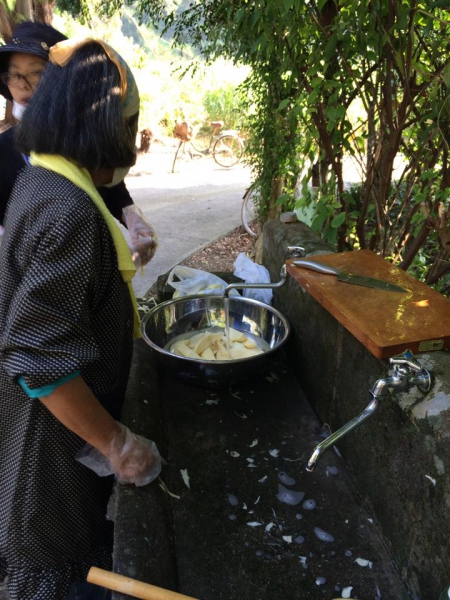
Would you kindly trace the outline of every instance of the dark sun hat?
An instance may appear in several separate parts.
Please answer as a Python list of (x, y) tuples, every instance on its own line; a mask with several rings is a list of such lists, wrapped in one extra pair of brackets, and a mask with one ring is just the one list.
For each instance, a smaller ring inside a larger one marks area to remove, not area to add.
[[(16, 26), (13, 30), (10, 42), (6, 45), (0, 46), (0, 73), (7, 72), (11, 54), (17, 52), (31, 54), (42, 58), (48, 61), (49, 57), (49, 48), (59, 42), (67, 39), (67, 37), (49, 25), (29, 21), (25, 21)], [(0, 94), (9, 100), (13, 100), (8, 88), (0, 79)]]

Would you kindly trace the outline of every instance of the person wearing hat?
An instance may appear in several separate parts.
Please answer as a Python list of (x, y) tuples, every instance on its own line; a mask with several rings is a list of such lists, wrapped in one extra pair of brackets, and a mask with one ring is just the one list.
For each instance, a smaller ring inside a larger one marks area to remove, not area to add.
[(132, 73), (119, 55), (107, 44), (98, 39), (64, 40), (51, 48), (49, 61), (17, 129), (16, 142), (18, 150), (29, 157), (30, 165), (19, 173), (8, 206), (0, 255), (0, 457), (0, 579), (5, 576), (10, 600), (97, 600), (106, 598), (106, 591), (84, 581), (91, 566), (112, 569), (112, 523), (104, 518), (115, 475), (119, 482), (140, 486), (150, 484), (160, 473), (161, 460), (155, 443), (130, 431), (118, 421), (129, 376), (134, 337), (140, 337), (139, 316), (131, 282), (136, 269), (121, 230), (96, 189), (113, 181), (116, 173), (134, 164), (139, 96)]
[[(0, 94), (13, 102), (13, 116), (20, 121), (24, 112), (34, 93), (49, 59), (49, 50), (55, 44), (68, 38), (47, 24), (25, 21), (15, 27), (9, 43), (0, 47)], [(157, 241), (155, 231), (142, 212), (134, 203), (123, 181), (128, 169), (116, 172), (113, 182), (106, 187), (100, 187), (99, 191), (112, 215), (127, 226), (131, 237), (130, 247), (136, 266), (143, 266), (149, 262), (156, 251)], [(0, 134), (0, 236), (3, 232), (3, 223), (8, 201), (19, 171), (28, 164), (28, 158), (16, 149), (14, 140), (15, 126)]]

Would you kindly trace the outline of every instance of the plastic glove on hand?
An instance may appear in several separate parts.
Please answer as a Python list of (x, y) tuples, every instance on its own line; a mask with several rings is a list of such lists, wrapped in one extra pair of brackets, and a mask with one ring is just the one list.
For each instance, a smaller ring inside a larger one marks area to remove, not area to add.
[(120, 430), (111, 442), (108, 452), (104, 454), (89, 444), (83, 447), (77, 455), (76, 460), (93, 471), (100, 476), (115, 475), (120, 483), (127, 484), (134, 484), (139, 487), (152, 482), (159, 474), (161, 470), (161, 458), (157, 446), (153, 441), (133, 433), (124, 425), (117, 423)]
[(135, 205), (129, 205), (122, 210), (123, 217), (130, 235), (131, 244), (130, 249), (136, 268), (142, 267), (149, 263), (156, 251), (158, 244), (156, 232), (139, 207)]
[(158, 476), (161, 471), (161, 458), (155, 442), (133, 433), (124, 425), (119, 424), (122, 430), (122, 435), (114, 439), (111, 444), (110, 456), (111, 466), (119, 482), (125, 484), (134, 484), (139, 487), (152, 482)]

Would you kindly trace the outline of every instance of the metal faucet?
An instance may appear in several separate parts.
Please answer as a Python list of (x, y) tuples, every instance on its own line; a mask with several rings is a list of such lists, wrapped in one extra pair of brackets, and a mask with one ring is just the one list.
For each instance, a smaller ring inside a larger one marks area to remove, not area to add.
[(290, 254), (290, 258), (297, 258), (304, 257), (306, 253), (305, 247), (297, 245), (292, 245), (294, 246), (288, 246), (287, 249)]
[(225, 289), (223, 293), (224, 298), (228, 298), (231, 290), (236, 289), (261, 289), (272, 288), (270, 289), (278, 288), (284, 285), (287, 277), (286, 265), (284, 264), (281, 270), (280, 274), (281, 280), (276, 283), (244, 283), (246, 282), (238, 283), (233, 283), (228, 285)]
[(414, 357), (410, 350), (406, 350), (405, 352), (389, 359), (389, 361), (394, 367), (392, 376), (382, 379), (377, 380), (370, 392), (372, 398), (370, 402), (362, 413), (353, 419), (316, 446), (308, 462), (307, 471), (312, 472), (320, 458), (327, 449), (348, 433), (359, 426), (375, 412), (379, 405), (381, 400), (386, 397), (390, 388), (397, 390), (405, 391), (415, 384), (422, 392), (427, 392), (431, 387), (431, 375)]
[[(279, 282), (275, 283), (237, 283), (230, 284), (225, 288), (224, 293), (224, 298), (228, 298), (229, 294), (232, 289), (265, 289), (269, 288), (272, 289), (282, 287), (286, 281), (287, 275), (286, 265), (284, 264), (282, 267), (280, 274), (281, 278)], [(301, 257), (305, 256), (305, 248), (301, 246), (288, 246), (287, 249), (290, 254), (291, 258)]]

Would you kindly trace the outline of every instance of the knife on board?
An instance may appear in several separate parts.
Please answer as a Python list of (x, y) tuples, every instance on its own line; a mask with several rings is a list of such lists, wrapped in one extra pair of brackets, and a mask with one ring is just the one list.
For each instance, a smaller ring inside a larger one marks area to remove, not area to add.
[(335, 267), (311, 260), (307, 259), (297, 259), (292, 262), (296, 266), (312, 270), (324, 274), (337, 276), (338, 281), (377, 289), (386, 291), (397, 292), (408, 292), (405, 289), (395, 284), (378, 279), (370, 277), (355, 275)]

